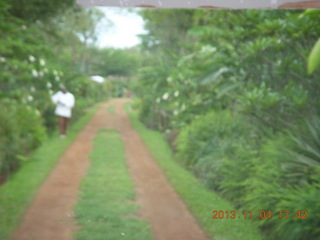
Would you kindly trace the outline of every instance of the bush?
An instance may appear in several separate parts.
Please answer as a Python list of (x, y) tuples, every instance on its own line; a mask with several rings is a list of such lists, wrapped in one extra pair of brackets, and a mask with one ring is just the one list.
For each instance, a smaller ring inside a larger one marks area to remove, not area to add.
[(162, 109), (158, 107), (154, 104), (149, 104), (148, 101), (142, 101), (142, 104), (141, 109), (139, 113), (139, 118), (148, 128), (163, 131), (169, 129), (169, 124), (170, 120), (169, 115), (167, 110)]
[(313, 117), (304, 122), (304, 124), (299, 126), (301, 127), (292, 133), (289, 133), (291, 140), (293, 143), (293, 147), (285, 150), (290, 153), (290, 157), (283, 165), (285, 174), (289, 180), (289, 177), (294, 183), (298, 184), (302, 181), (311, 181), (312, 177), (318, 174), (313, 170), (320, 167), (320, 118), (317, 116), (313, 116)]
[(284, 149), (289, 148), (291, 144), (288, 136), (282, 134), (277, 136), (272, 139), (266, 140), (264, 144), (260, 148), (255, 156), (247, 155), (247, 160), (251, 166), (246, 170), (250, 173), (244, 183), (245, 189), (242, 197), (245, 203), (245, 206), (251, 209), (259, 210), (267, 209), (272, 210), (277, 202), (282, 198), (281, 193), (289, 183), (283, 176), (282, 167), (282, 162), (291, 157)]
[(0, 114), (0, 175), (8, 175), (20, 165), (22, 159), (26, 159), (30, 152), (40, 145), (46, 137), (46, 131), (42, 124), (42, 119), (39, 112), (34, 111), (30, 106), (21, 105), (9, 100), (10, 101), (0, 103), (0, 107), (2, 110)]
[(239, 147), (249, 142), (249, 139), (253, 137), (253, 136), (247, 122), (238, 115), (227, 110), (217, 112), (210, 112), (207, 114), (199, 117), (188, 126), (182, 130), (176, 141), (178, 151), (177, 155), (181, 162), (195, 173), (198, 178), (206, 185), (217, 190), (224, 177), (221, 170), (224, 168), (226, 160), (230, 158), (234, 159), (234, 155)]
[[(273, 217), (262, 220), (258, 220), (262, 228), (269, 237), (268, 239), (288, 239), (292, 240), (307, 239), (316, 239), (319, 234), (320, 219), (318, 214), (320, 207), (319, 200), (320, 177), (319, 179), (320, 167), (317, 165), (313, 165), (313, 171), (306, 178), (302, 178), (300, 174), (302, 170), (306, 172), (310, 166), (308, 166), (299, 165), (299, 160), (291, 154), (292, 150), (298, 151), (297, 143), (288, 134), (278, 134), (277, 136), (265, 142), (258, 153), (255, 158), (250, 158), (249, 153), (247, 161), (251, 163), (251, 167), (247, 168), (249, 175), (243, 182), (239, 182), (239, 185), (243, 187), (243, 191), (240, 195), (238, 199), (231, 199), (235, 202), (241, 202), (243, 207), (257, 213), (263, 210), (272, 212)], [(295, 218), (295, 214), (299, 211), (308, 211), (308, 219)], [(231, 179), (231, 175), (224, 175), (225, 178), (221, 186), (225, 187), (226, 183), (230, 182), (236, 185), (238, 183)], [(283, 212), (283, 219), (279, 219), (279, 211), (290, 211), (290, 217), (286, 220)], [(295, 169), (288, 169), (288, 163), (293, 163), (298, 164), (300, 171), (296, 173)], [(233, 196), (232, 189), (227, 186), (226, 190)]]
[[(300, 132), (290, 133), (279, 133), (268, 138), (261, 138), (255, 134), (254, 126), (249, 125), (247, 121), (237, 114), (233, 114), (227, 110), (217, 112), (211, 112), (196, 119), (191, 124), (181, 131), (176, 143), (180, 162), (192, 170), (199, 180), (212, 190), (219, 192), (221, 196), (232, 202), (237, 208), (252, 211), (255, 216), (261, 211), (271, 211), (272, 218), (254, 219), (259, 225), (269, 239), (315, 239), (319, 236), (320, 218), (318, 213), (320, 208), (319, 197), (320, 179), (319, 175), (320, 171), (318, 155), (319, 149), (319, 121), (316, 117), (305, 125), (299, 125)], [(283, 219), (278, 219), (281, 211), (290, 211), (290, 218), (285, 219), (285, 213), (283, 212)], [(308, 211), (307, 219), (302, 219), (303, 211)], [(299, 210), (301, 214), (296, 216)]]
[[(300, 187), (295, 187), (289, 188), (284, 192), (281, 200), (276, 206), (275, 212), (283, 211), (285, 210), (290, 211), (290, 215), (287, 219), (271, 219), (275, 225), (275, 231), (276, 239), (287, 239), (294, 240), (307, 239), (314, 240), (319, 239), (320, 233), (320, 190), (319, 192), (320, 186), (319, 182), (320, 178), (318, 176), (318, 183), (309, 184), (307, 183)], [(307, 211), (306, 216), (304, 211)], [(286, 216), (283, 213), (283, 218)], [(320, 168), (318, 168), (319, 173)]]

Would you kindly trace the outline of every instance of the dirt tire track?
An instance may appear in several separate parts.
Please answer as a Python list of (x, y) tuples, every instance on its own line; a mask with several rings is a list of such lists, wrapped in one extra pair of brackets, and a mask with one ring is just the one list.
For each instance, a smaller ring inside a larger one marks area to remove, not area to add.
[[(182, 201), (168, 182), (136, 132), (132, 129), (131, 124), (123, 108), (128, 99), (115, 99), (106, 104), (102, 105), (85, 128), (81, 131), (76, 139), (73, 143), (66, 151), (50, 174), (45, 182), (40, 187), (32, 203), (23, 217), (21, 224), (17, 229), (13, 235), (12, 240), (73, 240), (73, 233), (78, 229), (74, 224), (73, 211), (73, 207), (77, 201), (77, 196), (80, 182), (86, 173), (89, 163), (88, 156), (92, 148), (92, 143), (97, 131), (101, 129), (116, 129), (121, 133), (122, 139), (125, 145), (127, 163), (134, 183), (137, 196), (137, 201), (141, 206), (140, 217), (148, 220), (151, 224), (155, 240), (207, 240), (206, 236), (199, 226)], [(116, 106), (116, 114), (107, 113), (107, 108), (112, 105)]]
[(97, 130), (108, 125), (110, 118), (106, 118), (106, 108), (114, 103), (111, 101), (101, 107), (86, 126), (79, 134), (76, 139), (65, 152), (47, 178), (40, 187), (33, 201), (24, 215), (21, 223), (12, 236), (12, 240), (73, 240), (73, 234), (76, 230), (76, 226), (73, 223), (73, 206), (77, 201), (77, 197), (80, 181), (84, 176), (89, 164), (88, 155), (91, 151), (92, 147), (92, 142)]
[(121, 121), (121, 126), (120, 130), (126, 151), (126, 158), (130, 172), (134, 182), (137, 196), (137, 201), (141, 207), (140, 213), (141, 217), (147, 219), (152, 227), (153, 233), (156, 240), (206, 240), (207, 238), (192, 215), (190, 213), (183, 202), (174, 190), (167, 180), (162, 171), (150, 154), (140, 137), (133, 129), (127, 116), (123, 109), (122, 104), (117, 104), (117, 112)]

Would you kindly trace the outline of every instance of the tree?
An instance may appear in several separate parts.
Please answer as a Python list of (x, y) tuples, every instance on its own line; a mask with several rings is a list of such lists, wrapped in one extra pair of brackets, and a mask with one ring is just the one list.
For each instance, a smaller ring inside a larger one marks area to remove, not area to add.
[(140, 54), (132, 49), (124, 49), (102, 48), (104, 49), (91, 48), (90, 55), (91, 66), (90, 69), (91, 74), (96, 74), (104, 76), (110, 76), (108, 75), (130, 77), (135, 73), (140, 65)]
[(29, 1), (21, 0), (7, 0), (10, 5), (9, 11), (12, 15), (20, 19), (22, 19), (28, 22), (35, 22), (38, 20), (47, 20), (58, 15), (63, 12), (70, 7), (74, 6), (75, 2), (74, 0), (57, 0), (53, 1), (39, 0), (27, 0)]

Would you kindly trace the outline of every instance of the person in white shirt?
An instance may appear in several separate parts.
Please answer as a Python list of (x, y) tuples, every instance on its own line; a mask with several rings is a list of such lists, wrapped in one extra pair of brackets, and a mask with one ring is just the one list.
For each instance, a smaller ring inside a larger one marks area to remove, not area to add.
[(63, 139), (66, 135), (68, 121), (72, 114), (72, 108), (73, 108), (75, 104), (75, 100), (74, 95), (67, 90), (66, 87), (61, 87), (61, 90), (59, 91), (51, 97), (52, 103), (56, 104), (55, 115), (57, 115), (59, 119), (59, 125), (60, 135)]

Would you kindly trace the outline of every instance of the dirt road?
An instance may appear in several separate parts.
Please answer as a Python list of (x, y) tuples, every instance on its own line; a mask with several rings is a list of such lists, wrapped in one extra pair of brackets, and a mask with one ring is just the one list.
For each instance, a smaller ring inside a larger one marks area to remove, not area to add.
[[(115, 129), (120, 132), (125, 146), (125, 151), (126, 158), (132, 179), (133, 179), (137, 196), (136, 202), (141, 205), (140, 217), (148, 220), (152, 227), (155, 240), (203, 240), (207, 239), (205, 235), (182, 201), (168, 182), (160, 169), (142, 142), (138, 134), (134, 131), (126, 114), (123, 109), (123, 105), (129, 100), (125, 99), (115, 99), (101, 106), (100, 108), (87, 125), (79, 134), (77, 138), (61, 158), (46, 180), (39, 189), (32, 203), (24, 215), (20, 226), (18, 227), (13, 235), (12, 240), (73, 240), (73, 233), (78, 229), (73, 223), (73, 207), (77, 201), (77, 197), (80, 181), (85, 176), (89, 163), (88, 156), (91, 150), (94, 137), (98, 130), (103, 129)], [(115, 115), (107, 112), (107, 108), (111, 106), (115, 106), (116, 111)]]

